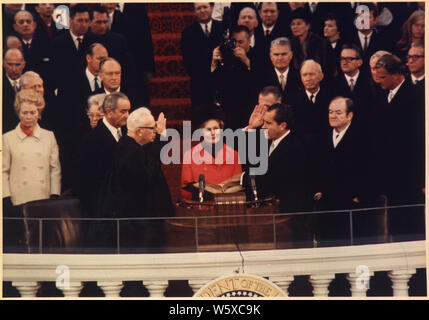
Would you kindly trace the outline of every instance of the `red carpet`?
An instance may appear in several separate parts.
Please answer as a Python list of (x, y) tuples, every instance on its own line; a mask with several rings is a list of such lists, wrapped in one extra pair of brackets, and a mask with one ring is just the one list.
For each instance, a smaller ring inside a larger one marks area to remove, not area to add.
[[(155, 65), (155, 75), (149, 85), (151, 97), (151, 106), (165, 113), (167, 120), (167, 127), (178, 129), (181, 133), (182, 121), (190, 119), (190, 105), (191, 107), (189, 77), (186, 72), (182, 59), (180, 45), (181, 37), (181, 33), (183, 29), (194, 22), (193, 3), (147, 3), (146, 6), (150, 22), (152, 38), (154, 47)], [(181, 165), (163, 165), (163, 170), (169, 186), (173, 202), (177, 201), (180, 190), (180, 179)]]

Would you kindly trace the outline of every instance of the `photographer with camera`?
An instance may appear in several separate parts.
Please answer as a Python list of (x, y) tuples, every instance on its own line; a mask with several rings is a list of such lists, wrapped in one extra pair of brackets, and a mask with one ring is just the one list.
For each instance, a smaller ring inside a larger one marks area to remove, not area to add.
[(254, 74), (252, 66), (253, 55), (250, 46), (250, 34), (248, 28), (244, 26), (238, 26), (231, 30), (230, 36), (222, 42), (220, 46), (216, 47), (213, 52), (211, 67), (213, 86), (212, 86), (216, 102), (221, 105), (226, 116), (226, 126), (233, 129), (242, 128), (251, 112), (250, 106), (252, 106), (256, 100)]

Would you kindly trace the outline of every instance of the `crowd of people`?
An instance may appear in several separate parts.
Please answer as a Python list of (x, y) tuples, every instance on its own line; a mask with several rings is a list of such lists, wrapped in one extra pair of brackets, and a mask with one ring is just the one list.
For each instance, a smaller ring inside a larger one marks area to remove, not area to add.
[[(205, 150), (214, 158), (212, 146), (223, 142), (218, 132), (225, 128), (249, 131), (265, 129), (270, 148), (266, 175), (256, 176), (256, 186), (261, 196), (276, 195), (282, 212), (309, 211), (316, 209), (347, 209), (376, 206), (381, 195), (392, 205), (423, 203), (425, 192), (425, 137), (424, 2), (390, 3), (333, 3), (262, 2), (256, 3), (194, 3), (195, 23), (183, 29), (181, 41), (183, 61), (191, 80), (192, 121), (208, 133), (203, 141), (192, 149)], [(137, 3), (105, 3), (97, 5), (70, 4), (70, 29), (57, 29), (53, 15), (55, 4), (3, 4), (3, 197), (5, 214), (30, 201), (70, 195), (80, 198), (84, 217), (161, 217), (174, 215), (172, 201), (159, 159), (160, 139), (166, 128), (166, 121), (163, 113), (155, 120), (150, 110), (150, 99), (147, 85), (154, 72), (153, 44), (145, 5)], [(249, 165), (226, 165), (222, 168), (197, 166), (183, 165), (182, 184), (196, 180), (203, 170), (209, 183), (220, 183), (244, 174), (240, 181), (246, 185)], [(161, 226), (152, 224), (125, 226), (127, 246), (137, 245), (132, 241), (158, 243), (162, 235)], [(239, 161), (234, 146), (223, 145), (222, 150)], [(391, 223), (392, 229), (403, 227), (406, 215)], [(107, 228), (94, 232), (108, 237)]]

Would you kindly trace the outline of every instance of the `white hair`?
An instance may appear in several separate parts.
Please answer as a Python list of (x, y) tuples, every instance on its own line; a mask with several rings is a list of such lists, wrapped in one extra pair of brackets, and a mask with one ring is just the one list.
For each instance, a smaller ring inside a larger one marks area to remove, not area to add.
[(102, 107), (106, 95), (105, 93), (101, 93), (99, 94), (93, 95), (88, 98), (88, 108), (89, 108), (94, 104), (95, 104), (100, 107)]
[(310, 59), (306, 60), (301, 64), (301, 66), (300, 70), (307, 64), (311, 64), (315, 66), (317, 68), (318, 72), (323, 73), (322, 70), (321, 65), (317, 62), (315, 60)]
[(387, 54), (392, 54), (389, 52), (384, 50), (380, 50), (376, 52), (370, 57), (370, 61), (375, 59), (377, 58), (381, 58), (383, 56)]
[(39, 74), (33, 71), (28, 71), (21, 75), (21, 76), (19, 80), (19, 84), (20, 88), (24, 88), (25, 87), (27, 83), (30, 78), (37, 78), (43, 81)]
[(131, 112), (127, 120), (127, 129), (131, 131), (133, 131), (137, 128), (143, 126), (148, 122), (154, 119), (154, 118), (151, 112), (148, 108), (144, 107), (141, 107)]

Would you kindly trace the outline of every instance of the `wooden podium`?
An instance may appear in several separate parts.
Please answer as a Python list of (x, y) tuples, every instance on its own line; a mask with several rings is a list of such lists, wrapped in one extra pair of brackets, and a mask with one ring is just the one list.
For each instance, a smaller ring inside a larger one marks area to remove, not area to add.
[(246, 201), (245, 193), (232, 193), (215, 195), (214, 200), (201, 203), (194, 201), (183, 201), (176, 203), (176, 219), (166, 221), (168, 251), (174, 252), (195, 251), (228, 251), (243, 250), (276, 249), (281, 244), (289, 243), (291, 239), (290, 224), (290, 217), (276, 217), (272, 215), (279, 212), (279, 202), (276, 198), (272, 197), (256, 201)]

